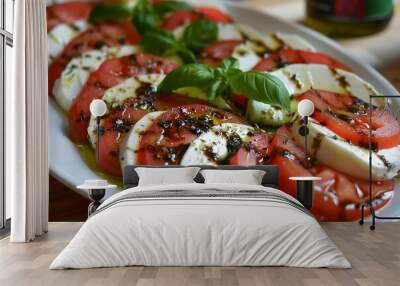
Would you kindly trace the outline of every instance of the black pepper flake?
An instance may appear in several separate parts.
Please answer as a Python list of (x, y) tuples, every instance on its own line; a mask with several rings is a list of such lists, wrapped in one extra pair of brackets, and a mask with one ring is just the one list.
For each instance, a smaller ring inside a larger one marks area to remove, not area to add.
[(108, 46), (106, 42), (102, 41), (98, 41), (94, 44), (94, 48), (96, 49), (100, 49), (104, 47)]
[(173, 123), (171, 121), (167, 120), (160, 120), (159, 123), (159, 125), (165, 129), (169, 129), (173, 127)]

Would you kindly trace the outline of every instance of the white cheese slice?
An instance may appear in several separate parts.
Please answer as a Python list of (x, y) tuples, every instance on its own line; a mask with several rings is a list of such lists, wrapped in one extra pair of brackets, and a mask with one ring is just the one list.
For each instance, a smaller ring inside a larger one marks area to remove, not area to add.
[(239, 68), (243, 71), (248, 71), (252, 69), (261, 59), (255, 52), (252, 47), (252, 43), (248, 41), (244, 43), (239, 45), (235, 48), (233, 52), (232, 57), (236, 58), (239, 62)]
[(237, 24), (229, 23), (218, 23), (218, 40), (242, 40), (243, 38), (243, 36)]
[(48, 53), (49, 55), (48, 64), (50, 64), (54, 58), (58, 56), (64, 49), (67, 44), (74, 38), (84, 31), (88, 29), (89, 25), (86, 21), (78, 21), (69, 24), (63, 23), (56, 26), (48, 32)]
[(65, 68), (60, 77), (54, 84), (53, 92), (56, 102), (66, 111), (68, 111), (74, 100), (79, 93), (81, 89), (85, 84), (91, 73), (99, 68), (100, 66), (106, 59), (114, 57), (120, 57), (130, 55), (136, 52), (137, 48), (138, 47), (126, 45), (126, 46), (107, 48), (99, 50), (92, 50), (84, 53), (80, 56), (72, 59)]
[(164, 113), (164, 111), (153, 112), (149, 113), (140, 119), (134, 126), (127, 135), (122, 142), (120, 146), (120, 161), (122, 170), (126, 165), (133, 165), (137, 164), (137, 153), (139, 150), (140, 137), (142, 133), (146, 131), (156, 119)]
[(273, 51), (277, 50), (283, 47), (299, 50), (311, 51), (315, 51), (315, 48), (307, 41), (303, 38), (295, 34), (290, 34), (278, 32), (274, 33), (263, 34), (251, 27), (246, 25), (239, 25), (239, 29), (250, 39), (254, 41), (260, 42), (264, 44), (268, 50)]
[[(106, 103), (109, 108), (114, 108), (118, 106), (123, 104), (125, 100), (136, 97), (137, 95), (136, 90), (141, 87), (143, 83), (147, 83), (153, 85), (155, 89), (161, 82), (165, 78), (165, 74), (143, 74), (136, 77), (129, 78), (117, 85), (107, 90), (106, 91), (102, 98)], [(95, 117), (91, 116), (88, 128), (88, 132), (89, 140), (91, 144), (94, 149), (96, 148), (97, 138), (97, 126)]]
[[(319, 124), (310, 118), (309, 126), (308, 145), (308, 154), (312, 155), (320, 162), (337, 170), (355, 177), (368, 180), (369, 176), (369, 150), (349, 143), (345, 140), (326, 127)], [(396, 176), (400, 169), (400, 147), (398, 146), (393, 148), (382, 150), (377, 153), (372, 152), (372, 176), (373, 180), (391, 179)], [(305, 138), (299, 134), (300, 121), (296, 121), (291, 128), (296, 143), (305, 148)], [(380, 156), (382, 156), (391, 164), (391, 168), (387, 166)]]
[[(197, 138), (190, 144), (181, 161), (181, 165), (217, 165), (217, 162), (226, 159), (228, 152), (227, 144), (228, 140), (226, 135), (236, 134), (244, 141), (248, 141), (249, 137), (248, 134), (255, 130), (251, 127), (246, 125), (233, 123), (223, 123), (223, 124), (214, 126), (208, 131), (204, 133)], [(213, 159), (208, 155), (211, 153), (213, 154)]]

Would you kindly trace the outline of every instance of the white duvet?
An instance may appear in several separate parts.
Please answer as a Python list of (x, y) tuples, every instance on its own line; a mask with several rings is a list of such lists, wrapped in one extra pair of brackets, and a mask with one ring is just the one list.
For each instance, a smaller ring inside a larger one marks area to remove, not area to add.
[[(51, 264), (50, 269), (108, 267), (135, 265), (156, 266), (279, 266), (349, 268), (350, 264), (313, 217), (296, 205), (297, 201), (279, 190), (260, 186), (248, 185), (214, 184), (184, 184), (178, 185), (135, 187), (114, 195), (102, 204), (96, 214), (89, 218), (69, 244)], [(177, 190), (174, 196), (155, 197), (152, 195)], [(261, 197), (253, 196), (251, 191), (258, 191)], [(218, 196), (219, 192), (227, 192), (228, 196)], [(190, 193), (198, 193), (202, 196), (191, 196)]]

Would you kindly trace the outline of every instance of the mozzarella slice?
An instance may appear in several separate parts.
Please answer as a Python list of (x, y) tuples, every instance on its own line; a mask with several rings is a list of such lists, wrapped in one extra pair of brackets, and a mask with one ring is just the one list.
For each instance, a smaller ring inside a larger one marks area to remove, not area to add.
[[(308, 147), (308, 153), (314, 157), (320, 162), (337, 170), (355, 177), (368, 180), (369, 178), (369, 150), (349, 143), (329, 129), (319, 124), (311, 119), (309, 123)], [(373, 180), (378, 180), (391, 179), (396, 176), (400, 169), (400, 147), (398, 146), (390, 149), (382, 150), (377, 153), (372, 152), (372, 176)], [(297, 144), (301, 146), (305, 147), (305, 138), (299, 134), (300, 121), (296, 121), (291, 127), (292, 133)], [(388, 159), (392, 164), (390, 167), (386, 164)]]
[(181, 161), (180, 165), (217, 165), (219, 161), (225, 160), (228, 155), (228, 149), (227, 145), (229, 136), (234, 134), (239, 136), (244, 141), (249, 141), (249, 135), (255, 128), (241, 124), (231, 123), (225, 123), (212, 127), (209, 131), (204, 133), (197, 138), (190, 144)]
[(233, 52), (232, 57), (236, 58), (239, 62), (239, 68), (243, 71), (248, 71), (252, 69), (261, 59), (256, 53), (253, 48), (251, 42), (248, 41), (244, 43), (239, 45), (235, 48)]
[(48, 48), (49, 58), (48, 63), (50, 64), (54, 58), (60, 54), (64, 49), (67, 44), (74, 38), (84, 31), (88, 29), (89, 25), (86, 21), (78, 21), (68, 24), (64, 23), (56, 26), (48, 33)]
[(126, 56), (135, 53), (137, 49), (135, 46), (130, 46), (126, 46), (116, 47), (89, 51), (84, 53), (80, 56), (75, 58), (70, 61), (62, 73), (59, 79), (55, 82), (53, 92), (55, 99), (62, 108), (66, 111), (68, 111), (73, 101), (87, 81), (91, 72), (97, 70), (104, 61), (109, 58)]
[(140, 119), (134, 126), (122, 142), (120, 146), (120, 160), (122, 170), (125, 166), (130, 165), (137, 165), (137, 153), (139, 150), (140, 137), (142, 133), (146, 131), (156, 119), (164, 113), (164, 111), (159, 111), (157, 112), (153, 112), (149, 113)]
[[(117, 85), (107, 90), (106, 91), (102, 98), (106, 103), (109, 108), (114, 108), (118, 106), (123, 104), (126, 99), (137, 97), (137, 89), (146, 84), (150, 84), (156, 88), (161, 82), (165, 78), (165, 74), (143, 74), (136, 77), (129, 78)], [(88, 132), (89, 140), (93, 148), (96, 148), (97, 138), (97, 126), (95, 117), (91, 116), (88, 128)]]
[(243, 38), (243, 36), (237, 24), (229, 23), (218, 23), (218, 40), (242, 40)]
[(103, 99), (109, 107), (115, 107), (122, 104), (126, 99), (136, 97), (136, 90), (140, 87), (145, 83), (150, 84), (156, 88), (166, 76), (163, 74), (144, 74), (136, 77), (129, 78), (123, 82), (107, 90), (104, 95)]
[[(369, 95), (377, 95), (378, 93), (371, 85), (353, 73), (338, 69), (333, 69), (324, 65), (314, 64), (293, 64), (270, 73), (280, 79), (284, 84), (291, 96), (294, 96), (305, 92), (312, 89), (328, 91), (343, 94), (349, 94), (367, 102), (369, 101)], [(262, 112), (265, 112), (271, 110), (271, 105), (252, 100), (250, 100), (247, 107), (254, 112), (261, 112), (253, 117), (257, 119), (256, 123), (264, 124), (268, 125), (268, 122), (263, 120)], [(375, 100), (373, 104), (380, 105), (384, 103), (382, 100)]]
[(283, 47), (299, 50), (311, 51), (315, 51), (315, 48), (307, 41), (303, 38), (297, 35), (278, 32), (276, 33), (262, 34), (253, 28), (246, 25), (239, 25), (240, 30), (247, 36), (250, 40), (262, 43), (268, 51), (275, 51)]

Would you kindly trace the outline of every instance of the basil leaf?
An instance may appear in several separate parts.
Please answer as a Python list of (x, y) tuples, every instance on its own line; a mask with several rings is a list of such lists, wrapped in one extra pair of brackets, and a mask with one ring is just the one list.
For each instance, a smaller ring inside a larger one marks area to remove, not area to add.
[(97, 23), (103, 21), (120, 20), (124, 20), (129, 18), (132, 16), (133, 8), (130, 3), (98, 3), (93, 9), (89, 17), (89, 21), (92, 23)]
[(179, 44), (175, 39), (174, 35), (169, 32), (161, 30), (151, 30), (146, 32), (140, 44), (143, 51), (149, 53), (159, 55), (163, 55), (172, 53), (180, 49)]
[(207, 19), (201, 19), (193, 22), (187, 26), (184, 32), (182, 40), (189, 49), (198, 52), (206, 46), (217, 41), (218, 37), (218, 27), (216, 23)]
[(222, 94), (224, 90), (225, 90), (228, 88), (226, 84), (222, 79), (217, 79), (219, 80), (214, 81), (208, 89), (207, 92), (208, 98), (209, 96), (209, 101), (211, 101), (213, 100)]
[(168, 74), (158, 87), (158, 91), (162, 92), (173, 91), (185, 87), (196, 87), (206, 92), (214, 82), (214, 74), (212, 68), (205, 65), (199, 64), (189, 64), (180, 67)]
[(137, 4), (133, 10), (132, 17), (133, 15), (132, 21), (135, 26), (140, 33), (143, 34), (147, 31), (156, 27), (157, 23), (157, 17), (155, 13), (153, 5), (147, 0), (138, 0)]
[(194, 63), (197, 61), (196, 57), (193, 52), (187, 49), (186, 46), (176, 40), (173, 34), (170, 32), (158, 29), (154, 29), (146, 32), (140, 44), (143, 51), (145, 52), (163, 56), (167, 56), (177, 54), (180, 56), (185, 63)]
[(228, 72), (228, 83), (233, 93), (239, 94), (245, 96), (250, 99), (258, 101), (288, 110), (290, 110), (290, 96), (288, 91), (282, 81), (278, 78), (272, 75), (265, 73), (253, 71), (249, 71), (247, 72), (237, 72), (230, 74)]
[(182, 46), (177, 52), (183, 61), (183, 62), (187, 64), (196, 63), (197, 61), (196, 55), (191, 51), (189, 50), (184, 46)]
[(193, 6), (183, 1), (164, 0), (166, 1), (161, 1), (160, 3), (154, 4), (154, 8), (155, 12), (160, 16), (158, 17), (163, 17), (168, 13), (178, 10), (194, 10)]
[(222, 71), (226, 72), (230, 69), (239, 69), (239, 62), (236, 58), (232, 57), (226, 59), (218, 66)]

